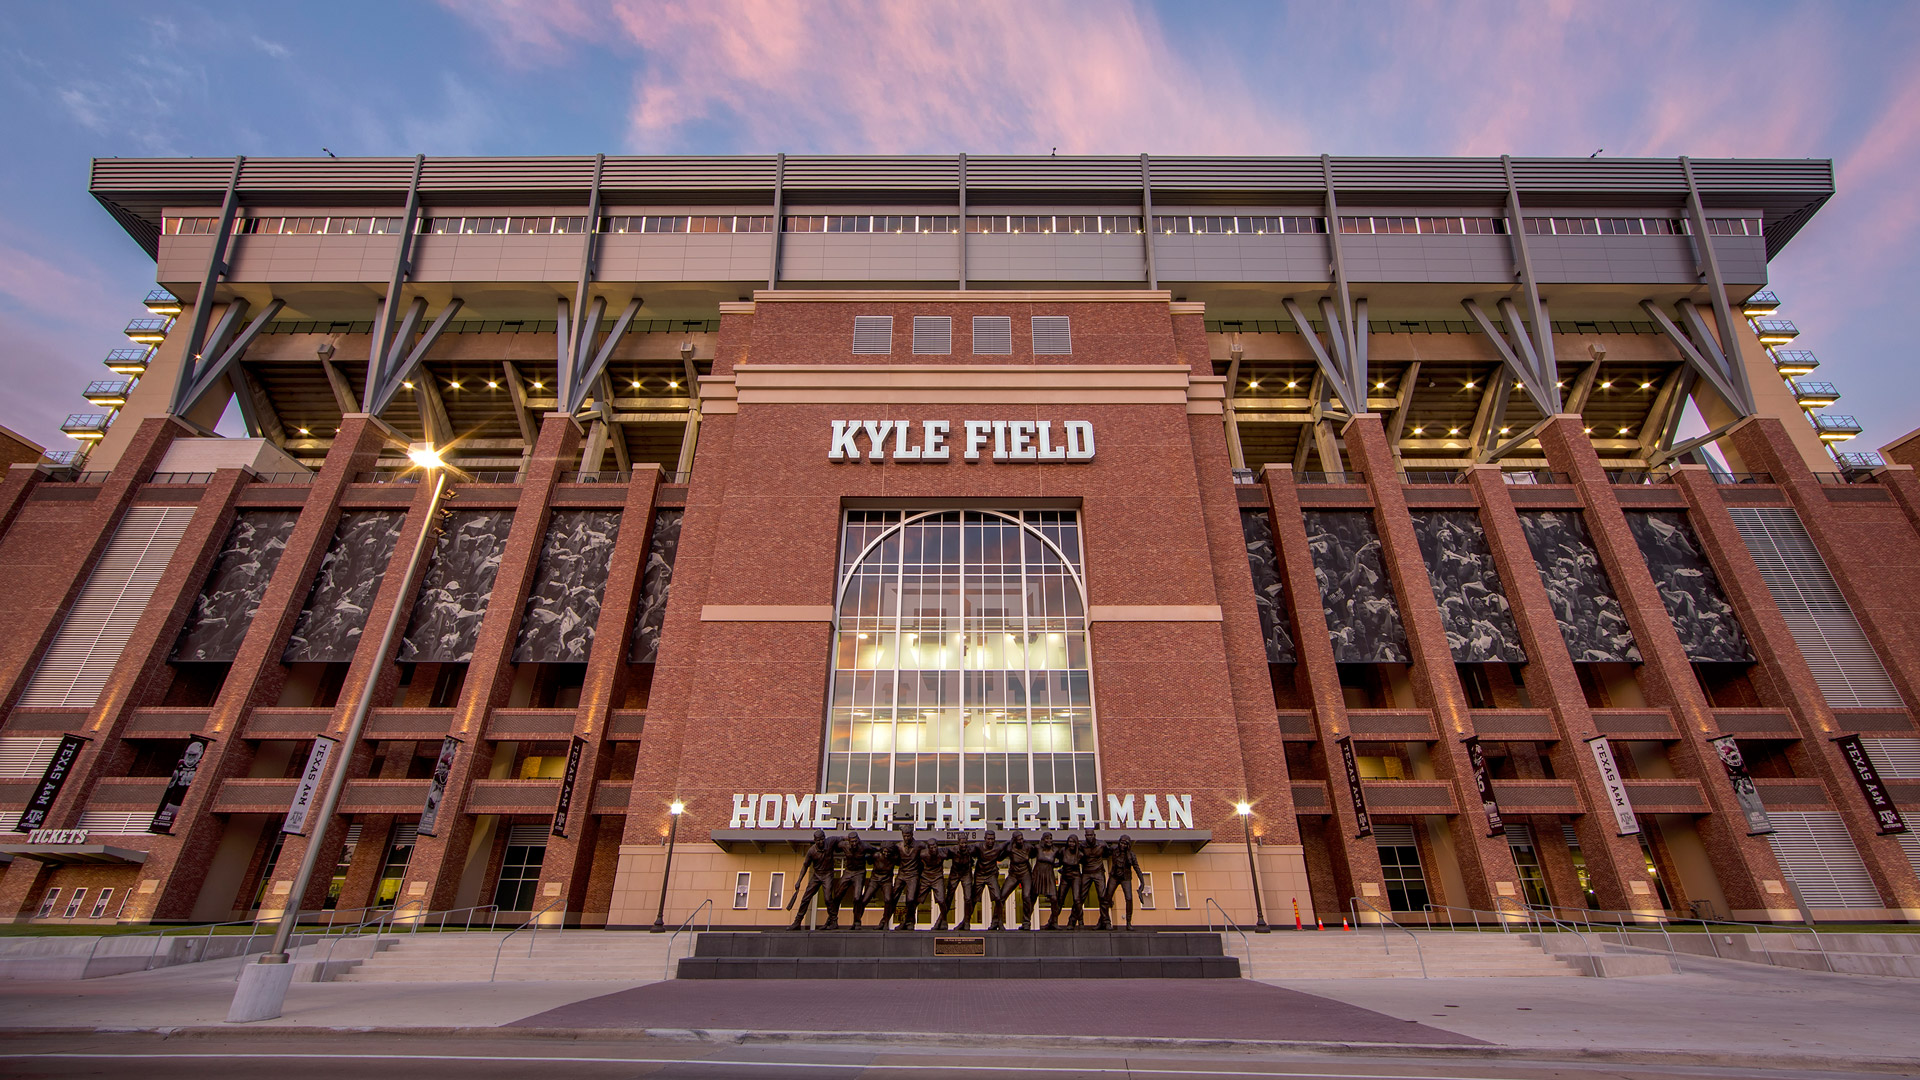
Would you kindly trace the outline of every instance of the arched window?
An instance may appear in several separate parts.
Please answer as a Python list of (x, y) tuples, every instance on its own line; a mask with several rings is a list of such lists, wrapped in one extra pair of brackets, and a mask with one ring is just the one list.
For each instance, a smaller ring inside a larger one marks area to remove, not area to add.
[(843, 531), (823, 789), (827, 793), (985, 794), (988, 820), (1006, 820), (1006, 793), (1097, 793), (1095, 721), (1087, 643), (1086, 599), (1077, 513), (1057, 510), (904, 512), (855, 510), (847, 512)]

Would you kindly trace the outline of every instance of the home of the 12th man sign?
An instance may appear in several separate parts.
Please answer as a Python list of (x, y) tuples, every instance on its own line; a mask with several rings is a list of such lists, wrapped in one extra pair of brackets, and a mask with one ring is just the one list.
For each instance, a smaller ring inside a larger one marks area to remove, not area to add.
[(960, 434), (950, 442), (953, 427), (947, 420), (833, 420), (828, 459), (834, 461), (947, 462), (958, 448), (960, 460), (977, 463), (989, 452), (992, 461), (1013, 463), (1088, 462), (1095, 457), (1095, 443), (1092, 423), (1084, 420), (1063, 420), (1056, 431), (1055, 421), (960, 420)]
[[(1026, 830), (1102, 827), (1147, 831), (1193, 829), (1192, 795), (1165, 795), (1164, 812), (1160, 795), (1107, 795), (1104, 810), (1094, 794), (1015, 794), (997, 797), (981, 794), (764, 794), (733, 794), (729, 829), (787, 829), (888, 828), (896, 822), (896, 812), (911, 811), (911, 821), (917, 828), (964, 829), (993, 825)], [(1012, 801), (1005, 814), (988, 815), (988, 802)]]

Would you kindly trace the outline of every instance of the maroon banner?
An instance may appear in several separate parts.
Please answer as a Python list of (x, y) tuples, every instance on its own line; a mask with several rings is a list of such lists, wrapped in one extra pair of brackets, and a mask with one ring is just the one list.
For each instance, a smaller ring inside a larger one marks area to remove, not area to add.
[(551, 835), (564, 838), (567, 818), (569, 814), (576, 784), (580, 763), (587, 741), (576, 735), (572, 741), (557, 804), (551, 826)]
[(1908, 832), (1907, 828), (1858, 735), (1847, 735), (1834, 740), (1845, 756), (1870, 810), (1874, 814), (1880, 835)]
[(1337, 741), (1340, 747), (1358, 828), (1355, 838), (1364, 838), (1372, 835), (1370, 816), (1366, 805), (1365, 796), (1350, 737), (1342, 737)]
[(1487, 824), (1489, 837), (1506, 835), (1500, 809), (1490, 781), (1483, 752), (1478, 737), (1467, 737), (1463, 741), (1474, 775)]
[(49, 762), (40, 781), (35, 786), (27, 804), (14, 828), (15, 832), (29, 832), (42, 827), (63, 786), (80, 751), (88, 739), (81, 736), (69, 734), (63, 736), (54, 756)]
[(179, 761), (148, 829), (149, 833), (170, 834), (172, 826), (182, 806), (211, 740), (200, 736), (192, 736)]

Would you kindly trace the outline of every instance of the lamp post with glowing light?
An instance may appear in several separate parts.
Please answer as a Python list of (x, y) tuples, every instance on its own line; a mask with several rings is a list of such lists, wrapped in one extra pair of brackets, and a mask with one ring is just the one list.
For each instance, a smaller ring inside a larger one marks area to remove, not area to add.
[(1250, 828), (1250, 822), (1252, 807), (1250, 803), (1243, 801), (1236, 804), (1235, 813), (1242, 819), (1256, 912), (1256, 924), (1254, 928), (1256, 933), (1268, 933), (1271, 929), (1265, 919)]
[(334, 754), (337, 763), (316, 813), (310, 818), (309, 838), (289, 894), (289, 908), (283, 913), (270, 946), (257, 963), (245, 965), (228, 1020), (233, 1023), (279, 1017), (290, 977), (288, 944), (300, 913), (300, 905), (317, 865), (322, 838), (331, 822), (347, 780), (347, 767), (361, 737), (370, 708), (372, 691), (378, 684), (404, 614), (412, 607), (406, 601), (412, 594), (429, 541), (436, 531), (436, 520), (446, 485), (445, 463), (431, 442), (411, 443), (407, 454), (412, 464), (432, 477), (433, 486), (425, 518), (419, 531), (399, 591), (346, 730)]
[(678, 822), (685, 809), (683, 801), (675, 800), (669, 806), (670, 823), (665, 862), (663, 867), (661, 891), (656, 917), (651, 927), (651, 933), (661, 933), (665, 931), (664, 910), (677, 832)]

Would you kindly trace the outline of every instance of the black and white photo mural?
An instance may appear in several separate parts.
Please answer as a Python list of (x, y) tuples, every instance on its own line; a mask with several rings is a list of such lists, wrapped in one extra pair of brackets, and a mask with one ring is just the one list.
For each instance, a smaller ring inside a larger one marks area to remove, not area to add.
[(446, 516), (423, 575), (422, 587), (412, 610), (410, 622), (397, 656), (402, 662), (463, 663), (470, 661), (514, 515), (510, 509), (454, 511)]
[(171, 659), (178, 662), (233, 662), (298, 518), (298, 510), (264, 510), (238, 512), (226, 541), (181, 632)]
[(1411, 517), (1455, 663), (1526, 662), (1526, 656), (1483, 529), (1475, 512), (1462, 510), (1413, 510)]
[(515, 663), (580, 663), (586, 660), (594, 635), (621, 515), (619, 510), (553, 510), (546, 533), (512, 658)]
[(662, 509), (655, 512), (649, 550), (643, 573), (640, 597), (630, 652), (630, 663), (654, 663), (657, 658), (684, 510)]
[(1337, 663), (1402, 663), (1410, 661), (1410, 652), (1391, 584), (1381, 558), (1381, 544), (1368, 511), (1306, 510), (1302, 514)]
[(1268, 513), (1260, 510), (1241, 510), (1243, 532), (1268, 663), (1292, 663), (1296, 661), (1295, 645), (1290, 633), (1283, 600), (1283, 589), (1277, 549)]
[(375, 510), (343, 511), (308, 598), (294, 626), (283, 660), (287, 663), (314, 662), (351, 662), (373, 601), (385, 573), (406, 516), (404, 511)]
[(1751, 649), (1683, 510), (1654, 510), (1626, 512), (1625, 517), (1646, 562), (1689, 660), (1696, 662), (1743, 662), (1753, 660)]
[(1518, 515), (1572, 659), (1577, 662), (1639, 662), (1642, 658), (1580, 512), (1570, 510), (1524, 511)]

